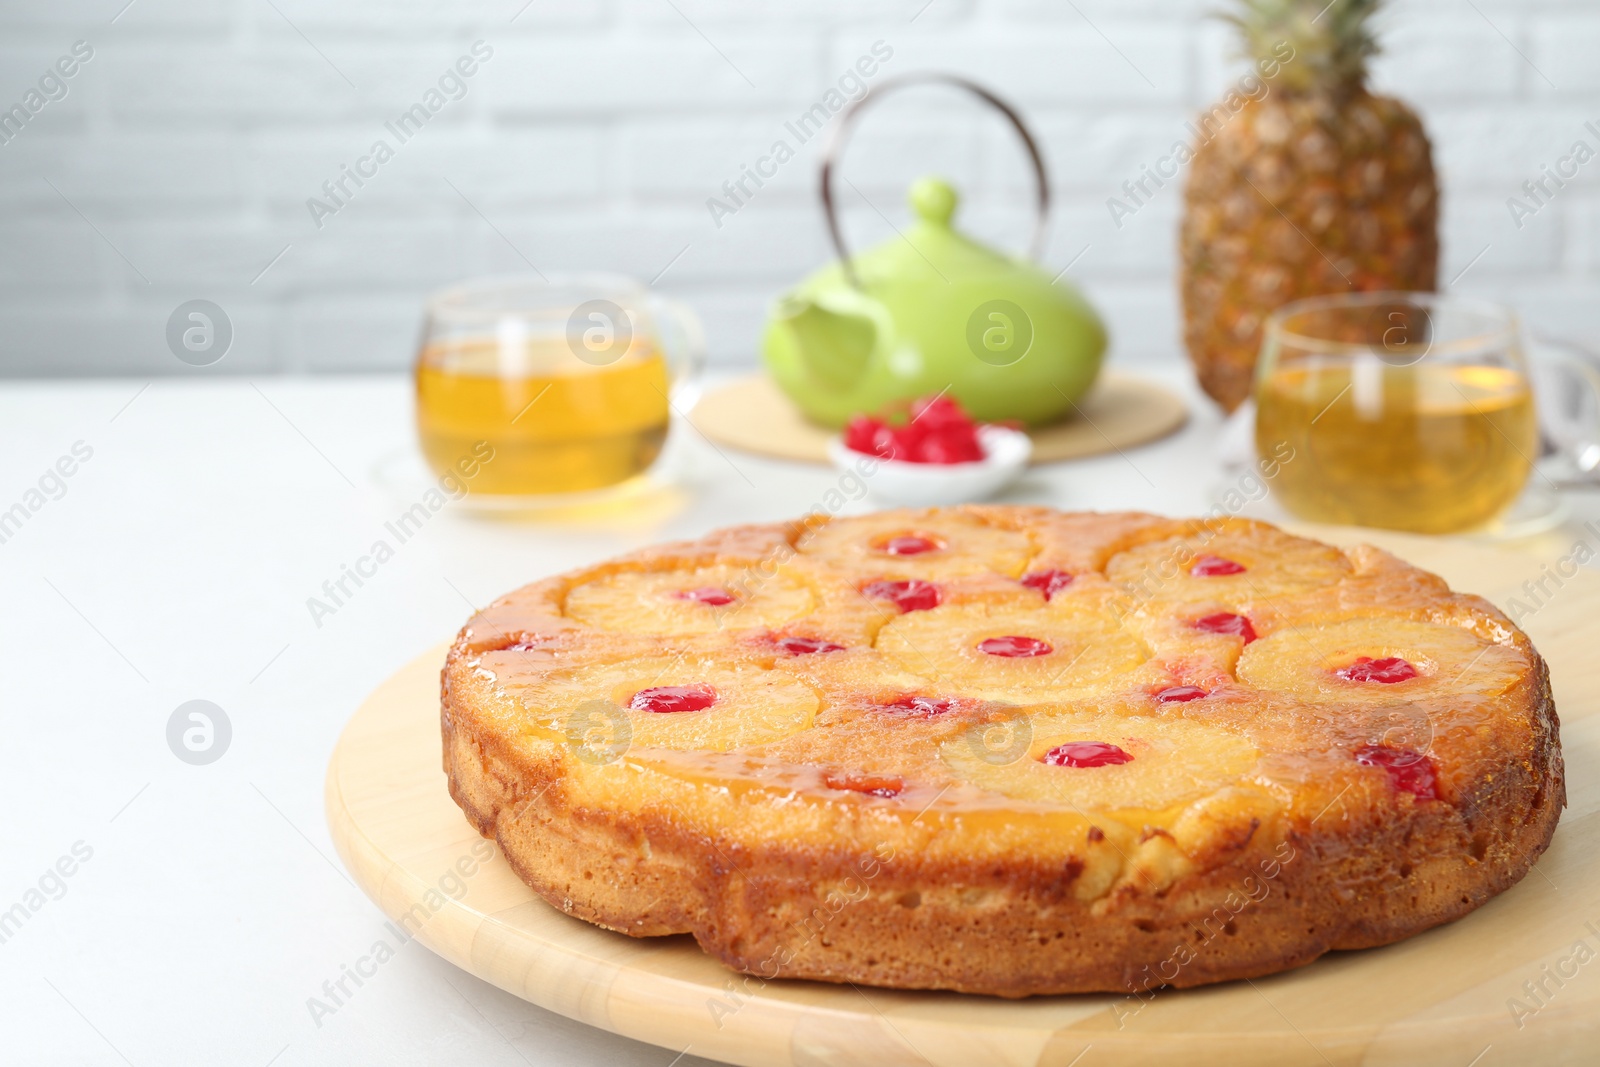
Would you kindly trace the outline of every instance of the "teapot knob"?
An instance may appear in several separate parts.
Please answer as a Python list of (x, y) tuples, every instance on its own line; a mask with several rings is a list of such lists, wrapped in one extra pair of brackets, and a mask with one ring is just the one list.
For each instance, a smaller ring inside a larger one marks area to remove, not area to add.
[(949, 183), (938, 177), (926, 176), (915, 181), (908, 191), (908, 202), (914, 213), (922, 220), (930, 224), (942, 227), (949, 225), (959, 201), (959, 195)]

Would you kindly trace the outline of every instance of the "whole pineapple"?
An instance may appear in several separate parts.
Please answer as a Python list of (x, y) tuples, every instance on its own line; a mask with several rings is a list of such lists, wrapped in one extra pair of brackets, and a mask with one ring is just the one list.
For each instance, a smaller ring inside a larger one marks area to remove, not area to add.
[(1186, 344), (1204, 390), (1230, 412), (1250, 395), (1263, 320), (1290, 300), (1333, 293), (1375, 290), (1432, 291), (1436, 285), (1438, 191), (1428, 140), (1418, 115), (1398, 100), (1369, 93), (1365, 87), (1367, 62), (1378, 50), (1371, 23), (1383, 0), (1237, 0), (1237, 11), (1225, 17), (1240, 29), (1244, 55), (1253, 61), (1260, 82), (1247, 81), (1194, 123), (1198, 141), (1190, 168), (1180, 240)]

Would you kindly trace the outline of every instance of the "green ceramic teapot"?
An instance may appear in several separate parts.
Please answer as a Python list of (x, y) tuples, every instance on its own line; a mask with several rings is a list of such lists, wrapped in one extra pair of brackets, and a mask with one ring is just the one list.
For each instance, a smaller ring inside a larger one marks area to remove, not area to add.
[(855, 413), (877, 411), (893, 401), (947, 391), (981, 421), (1017, 420), (1029, 425), (1045, 424), (1068, 413), (1095, 381), (1106, 345), (1106, 332), (1096, 312), (1075, 289), (1054, 279), (1031, 260), (1018, 259), (976, 243), (951, 226), (959, 197), (949, 184), (931, 176), (914, 182), (908, 199), (917, 220), (904, 233), (852, 258), (844, 246), (834, 210), (831, 173), (854, 117), (865, 104), (890, 89), (913, 82), (943, 81), (968, 89), (1001, 111), (1015, 125), (1033, 162), (1037, 179), (1036, 255), (1044, 237), (1049, 193), (1043, 163), (1034, 140), (1015, 111), (988, 91), (966, 80), (943, 75), (917, 74), (883, 82), (844, 111), (823, 156), (821, 195), (838, 259), (775, 301), (762, 345), (765, 362), (776, 382), (812, 421), (837, 428)]

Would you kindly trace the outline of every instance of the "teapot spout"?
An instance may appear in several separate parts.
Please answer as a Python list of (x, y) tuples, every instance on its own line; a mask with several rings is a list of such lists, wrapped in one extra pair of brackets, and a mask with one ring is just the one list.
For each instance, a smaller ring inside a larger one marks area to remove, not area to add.
[(871, 316), (862, 312), (833, 310), (822, 306), (814, 298), (792, 296), (781, 300), (776, 310), (777, 324), (791, 334), (794, 351), (809, 377), (830, 390), (843, 391), (851, 389), (862, 377), (878, 344), (878, 326)]

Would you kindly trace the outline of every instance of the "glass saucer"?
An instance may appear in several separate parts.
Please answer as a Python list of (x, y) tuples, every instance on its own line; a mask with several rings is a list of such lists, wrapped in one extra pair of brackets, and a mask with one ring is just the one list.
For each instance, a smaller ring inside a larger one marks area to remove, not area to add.
[(520, 495), (477, 493), (470, 491), (453, 497), (413, 445), (397, 448), (380, 457), (371, 468), (371, 481), (401, 509), (423, 500), (430, 489), (443, 493), (450, 508), (484, 518), (549, 520), (590, 520), (625, 515), (635, 520), (649, 515), (679, 511), (684, 496), (680, 483), (681, 452), (669, 443), (651, 469), (616, 485), (574, 493)]

